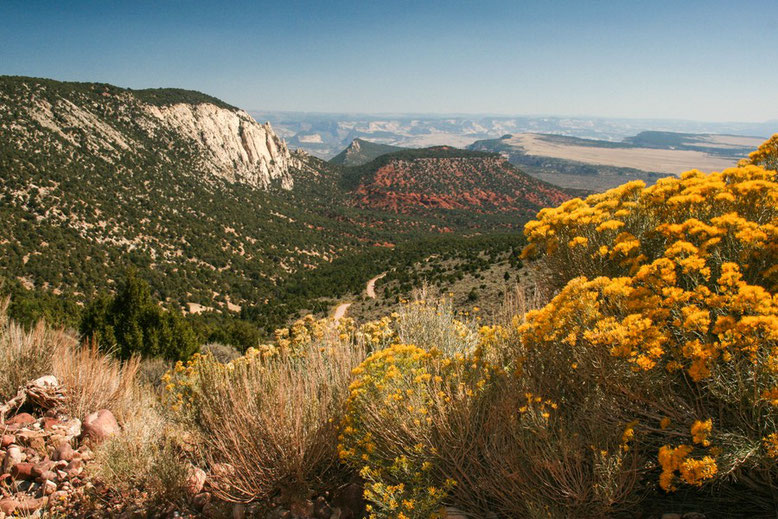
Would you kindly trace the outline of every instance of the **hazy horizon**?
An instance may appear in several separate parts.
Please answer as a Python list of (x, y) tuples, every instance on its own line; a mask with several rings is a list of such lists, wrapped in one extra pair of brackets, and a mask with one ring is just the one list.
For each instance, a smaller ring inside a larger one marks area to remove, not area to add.
[(238, 107), (250, 113), (269, 113), (320, 116), (346, 116), (378, 118), (411, 118), (416, 117), (431, 118), (498, 118), (502, 119), (521, 118), (536, 119), (540, 118), (559, 119), (591, 119), (656, 122), (680, 122), (726, 124), (754, 124), (778, 122), (778, 117), (752, 121), (736, 120), (714, 120), (679, 118), (633, 117), (604, 116), (596, 114), (582, 114), (578, 115), (541, 113), (496, 113), (474, 112), (364, 112), (342, 111), (325, 111), (270, 109), (243, 107)]
[(723, 1), (655, 2), (642, 9), (625, 2), (582, 3), (566, 1), (535, 2), (489, 1), (363, 3), (351, 2), (222, 2), (183, 1), (102, 3), (89, 0), (63, 3), (9, 0), (0, 5), (0, 74), (35, 76), (62, 80), (104, 82), (133, 88), (176, 87), (202, 91), (248, 110), (316, 113), (478, 115), (548, 117), (575, 117), (722, 122), (761, 122), (778, 119), (778, 68), (768, 64), (778, 62), (778, 7), (765, 0), (737, 4)]

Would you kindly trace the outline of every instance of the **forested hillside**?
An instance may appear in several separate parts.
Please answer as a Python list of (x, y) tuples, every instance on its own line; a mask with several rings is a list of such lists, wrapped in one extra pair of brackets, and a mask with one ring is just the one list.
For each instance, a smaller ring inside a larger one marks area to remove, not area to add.
[[(306, 171), (305, 157), (289, 153), (269, 127), (263, 127), (238, 111), (199, 93), (171, 90), (135, 92), (97, 84), (77, 84), (4, 77), (0, 82), (0, 195), (3, 226), (0, 230), (0, 271), (11, 286), (40, 290), (83, 302), (102, 290), (111, 290), (129, 264), (140, 268), (160, 299), (220, 308), (265, 298), (276, 281), (294, 271), (326, 261), (348, 249), (360, 245), (369, 231), (358, 237), (349, 232), (322, 233), (322, 229), (335, 230), (342, 224), (313, 210), (290, 190), (294, 174)], [(189, 110), (213, 112), (211, 119), (184, 120)], [(153, 113), (160, 106), (173, 107), (178, 115), (158, 118)], [(200, 124), (202, 135), (194, 140), (183, 125)], [(229, 137), (239, 139), (233, 150)], [(257, 134), (252, 142), (249, 131)]]

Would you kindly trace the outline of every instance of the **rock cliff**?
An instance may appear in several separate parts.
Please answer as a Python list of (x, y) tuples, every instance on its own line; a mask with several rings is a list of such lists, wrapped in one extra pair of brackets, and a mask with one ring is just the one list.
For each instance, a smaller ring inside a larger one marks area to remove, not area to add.
[(276, 182), (284, 189), (292, 189), (293, 179), (289, 170), (294, 161), (284, 141), (274, 133), (269, 123), (259, 124), (244, 111), (236, 111), (210, 104), (189, 104), (181, 103), (167, 106), (144, 105), (145, 111), (164, 125), (176, 131), (182, 136), (195, 142), (201, 151), (199, 161), (203, 168), (213, 174), (227, 179), (265, 188)]

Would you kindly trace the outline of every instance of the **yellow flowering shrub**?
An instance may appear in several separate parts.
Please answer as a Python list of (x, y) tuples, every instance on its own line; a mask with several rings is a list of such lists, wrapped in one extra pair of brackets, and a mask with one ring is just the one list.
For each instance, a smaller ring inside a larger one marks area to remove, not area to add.
[(446, 493), (444, 489), (437, 489), (431, 461), (432, 453), (428, 436), (432, 419), (429, 414), (435, 392), (434, 388), (441, 380), (437, 366), (440, 360), (439, 352), (431, 353), (412, 345), (396, 345), (370, 355), (354, 372), (356, 379), (351, 385), (338, 451), (342, 459), (360, 468), (360, 473), (366, 481), (365, 496), (370, 503), (369, 518), (393, 518), (403, 513), (409, 517), (429, 517), (437, 512)]
[(756, 150), (749, 155), (748, 159), (742, 159), (738, 165), (744, 166), (750, 164), (762, 166), (773, 171), (778, 170), (778, 134), (775, 134)]
[(401, 514), (409, 518), (429, 518), (439, 513), (443, 502), (458, 484), (450, 472), (444, 469), (441, 457), (450, 445), (441, 444), (442, 432), (449, 415), (458, 403), (470, 401), (486, 388), (493, 372), (475, 357), (459, 353), (447, 357), (438, 349), (426, 350), (413, 345), (398, 344), (372, 354), (354, 371), (355, 379), (351, 386), (338, 448), (341, 458), (359, 471), (366, 483), (365, 496), (369, 502), (369, 518), (397, 518)]
[(304, 350), (312, 343), (347, 341), (353, 337), (357, 331), (353, 318), (343, 318), (335, 322), (331, 318), (318, 319), (309, 314), (296, 321), (288, 328), (281, 328), (274, 331), (275, 342), (272, 346), (279, 351), (295, 355)]
[(744, 281), (774, 290), (778, 279), (778, 186), (775, 173), (757, 165), (746, 165), (706, 175), (694, 169), (679, 177), (662, 178), (653, 186), (646, 188), (642, 181), (634, 181), (614, 189), (582, 199), (573, 199), (555, 208), (544, 209), (525, 228), (528, 245), (523, 252), (523, 257), (544, 257), (554, 282), (559, 288), (576, 276), (597, 277), (634, 276), (640, 269), (661, 259), (672, 261), (686, 274), (693, 274), (693, 279), (707, 280), (717, 274), (715, 265), (704, 265), (709, 258), (714, 258), (717, 265), (732, 261), (740, 266)]
[(396, 334), (391, 325), (398, 314), (395, 313), (390, 316), (385, 316), (380, 319), (364, 323), (359, 328), (357, 334), (359, 338), (370, 350), (374, 351), (382, 349), (388, 346), (396, 340)]
[(624, 433), (631, 452), (638, 451), (644, 471), (659, 461), (659, 487), (672, 492), (680, 483), (695, 487), (742, 473), (757, 492), (772, 487), (776, 475), (773, 462), (778, 414), (778, 178), (768, 168), (778, 139), (776, 135), (739, 167), (707, 175), (695, 170), (646, 188), (641, 182), (632, 182), (603, 194), (572, 200), (555, 209), (545, 209), (524, 229), (529, 243), (523, 256), (542, 258), (560, 292), (542, 309), (530, 312), (516, 328), (520, 338), (512, 353), (529, 383), (550, 396), (561, 408), (595, 398), (604, 404), (602, 425), (623, 423), (660, 424), (642, 427), (638, 436), (629, 427)]

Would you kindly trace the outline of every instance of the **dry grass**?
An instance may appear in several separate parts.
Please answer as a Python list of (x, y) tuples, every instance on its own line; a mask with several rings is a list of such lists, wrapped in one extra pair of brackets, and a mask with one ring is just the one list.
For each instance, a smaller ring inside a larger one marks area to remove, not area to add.
[(116, 359), (102, 354), (95, 342), (76, 347), (71, 344), (58, 348), (52, 362), (52, 373), (67, 390), (67, 406), (72, 415), (82, 419), (98, 409), (110, 409), (120, 422), (130, 421), (139, 411), (139, 407), (144, 405), (143, 390), (136, 377), (140, 363), (138, 358), (133, 358), (123, 363)]
[(196, 365), (196, 388), (192, 402), (200, 429), (207, 439), (206, 456), (211, 466), (230, 467), (220, 479), (217, 473), (218, 496), (230, 501), (247, 501), (266, 498), (278, 489), (291, 493), (300, 492), (321, 485), (323, 476), (338, 463), (337, 449), (337, 433), (351, 378), (351, 371), (364, 359), (364, 350), (327, 334), (323, 339), (310, 342), (294, 354), (284, 353), (265, 359), (259, 356), (239, 360), (227, 366), (215, 362), (207, 357)]
[(64, 351), (74, 348), (77, 344), (77, 340), (62, 329), (54, 329), (44, 323), (40, 322), (31, 329), (27, 330), (7, 317), (7, 311), (9, 300), (0, 301), (0, 358), (3, 364), (0, 370), (0, 400), (4, 401), (15, 395), (18, 389), (30, 381), (44, 375), (51, 374), (52, 362), (57, 352)]
[(66, 390), (68, 411), (75, 417), (83, 418), (90, 413), (103, 408), (110, 409), (120, 421), (128, 421), (148, 403), (143, 396), (143, 390), (136, 379), (139, 363), (137, 359), (132, 359), (124, 363), (100, 353), (96, 344), (79, 345), (77, 338), (62, 329), (56, 329), (41, 321), (28, 331), (7, 317), (8, 300), (0, 303), (0, 357), (3, 361), (3, 368), (0, 372), (0, 399), (6, 400), (15, 394), (20, 387), (43, 375), (54, 375)]
[(169, 424), (158, 411), (153, 394), (137, 377), (140, 363), (137, 358), (122, 362), (99, 351), (96, 343), (79, 344), (77, 338), (61, 329), (56, 329), (41, 321), (28, 331), (9, 319), (6, 312), (8, 300), (0, 302), (0, 357), (2, 364), (0, 371), (0, 400), (9, 398), (28, 382), (44, 375), (54, 375), (65, 390), (67, 413), (81, 419), (99, 409), (110, 409), (122, 425), (122, 432), (96, 448), (95, 474), (113, 489), (124, 493), (143, 491), (150, 503), (179, 501), (185, 494), (184, 487), (190, 466), (179, 456), (179, 451), (170, 440)]

